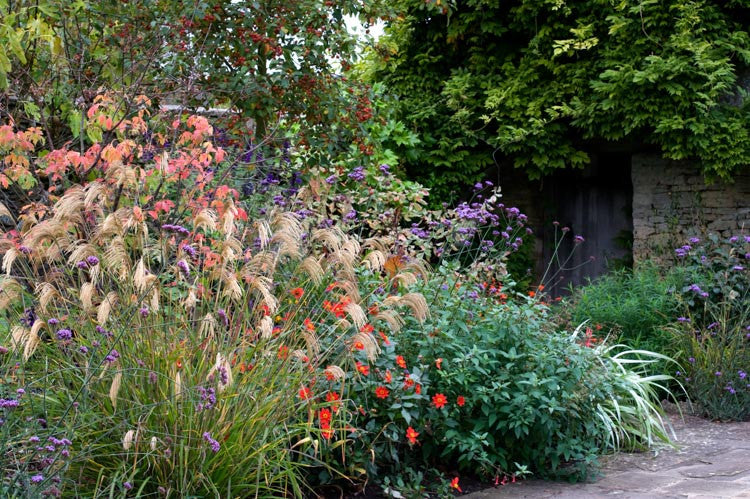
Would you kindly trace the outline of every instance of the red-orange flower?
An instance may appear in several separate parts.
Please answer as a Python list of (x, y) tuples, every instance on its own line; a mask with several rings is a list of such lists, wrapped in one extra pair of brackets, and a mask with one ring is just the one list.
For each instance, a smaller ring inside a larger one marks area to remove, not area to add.
[(353, 348), (353, 349), (360, 350), (364, 350), (365, 347), (364, 346), (362, 342), (358, 341), (354, 343)]
[(442, 358), (439, 358), (435, 360), (435, 364), (437, 368), (438, 369), (440, 370), (441, 369), (441, 365), (443, 360)]
[(378, 331), (378, 333), (386, 346), (390, 345), (390, 342), (387, 336), (382, 331)]
[(450, 484), (451, 488), (455, 489), (459, 492), (462, 492), (462, 490), (459, 485), (459, 477), (456, 477), (452, 479)]
[(366, 364), (360, 363), (362, 362), (357, 361), (356, 366), (358, 371), (362, 374), (366, 376), (369, 375), (370, 370), (370, 366)]
[(374, 331), (374, 327), (370, 324), (366, 324), (359, 330), (362, 332), (366, 333), (370, 333)]
[(390, 371), (391, 370), (386, 370), (386, 372), (384, 376), (384, 380), (387, 384), (388, 383), (392, 382), (392, 375)]
[(289, 347), (282, 344), (279, 348), (278, 354), (278, 358), (281, 359), (285, 359), (288, 357)]
[(308, 318), (306, 318), (303, 322), (305, 327), (310, 331), (315, 331), (315, 326), (312, 321)]
[(463, 407), (465, 404), (465, 397), (463, 396), (458, 396), (457, 399), (456, 404), (461, 407)]
[(325, 422), (330, 424), (332, 418), (332, 414), (330, 409), (326, 408), (324, 408), (319, 411), (319, 418), (322, 424), (323, 423)]
[(376, 397), (382, 399), (386, 399), (389, 395), (389, 391), (386, 387), (382, 386), (380, 386), (375, 389), (375, 393)]
[(304, 294), (304, 290), (300, 287), (298, 287), (293, 289), (289, 292), (297, 299), (301, 299)]
[(442, 408), (446, 405), (448, 401), (445, 395), (441, 393), (438, 393), (432, 397), (432, 401), (434, 406), (438, 409)]
[(417, 384), (415, 387), (415, 393), (417, 394), (421, 394), (422, 387), (421, 384)]
[(331, 403), (331, 406), (334, 413), (338, 411), (340, 402), (338, 402), (341, 398), (340, 394), (336, 392), (329, 392), (326, 396), (326, 401)]
[(304, 400), (308, 399), (310, 398), (312, 394), (311, 390), (307, 387), (304, 387), (299, 390), (299, 397)]
[(406, 436), (410, 444), (413, 445), (417, 443), (417, 438), (419, 435), (418, 431), (417, 433), (411, 426), (407, 428), (406, 435)]
[(397, 355), (396, 358), (396, 364), (403, 369), (407, 369), (407, 365), (403, 356), (399, 355)]

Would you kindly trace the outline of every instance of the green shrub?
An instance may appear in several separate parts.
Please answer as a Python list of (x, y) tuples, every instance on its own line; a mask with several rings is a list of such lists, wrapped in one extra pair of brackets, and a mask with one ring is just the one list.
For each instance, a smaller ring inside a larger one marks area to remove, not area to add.
[(680, 302), (674, 292), (681, 282), (679, 272), (664, 272), (654, 264), (645, 264), (633, 270), (621, 270), (607, 274), (588, 284), (577, 288), (561, 308), (561, 312), (566, 314), (566, 320), (574, 326), (586, 322), (591, 326), (615, 337), (617, 341), (628, 345), (633, 348), (650, 350), (667, 353), (673, 350), (670, 348), (671, 336), (664, 331), (665, 327), (672, 323), (675, 309)]

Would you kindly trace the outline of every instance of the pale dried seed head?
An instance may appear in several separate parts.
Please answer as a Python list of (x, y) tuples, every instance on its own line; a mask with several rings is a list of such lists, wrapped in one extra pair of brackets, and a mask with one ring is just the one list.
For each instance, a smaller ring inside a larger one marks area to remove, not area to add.
[(417, 277), (413, 273), (409, 272), (401, 272), (395, 275), (393, 279), (397, 281), (402, 285), (407, 287), (417, 282)]
[(175, 396), (174, 394), (176, 400), (182, 397), (183, 385), (180, 371), (178, 370), (175, 375), (174, 382)]
[(337, 320), (335, 324), (334, 325), (335, 328), (345, 332), (351, 329), (352, 325), (352, 323), (346, 319), (344, 318), (340, 318), (342, 319)]
[(400, 331), (401, 327), (402, 327), (404, 322), (399, 313), (394, 310), (387, 309), (383, 310), (380, 310), (378, 314), (375, 315), (375, 319), (386, 323), (391, 331), (396, 332)]
[(353, 339), (353, 344), (359, 343), (364, 347), (363, 349), (369, 361), (374, 361), (377, 357), (380, 352), (380, 348), (372, 334), (363, 332), (359, 332)]
[(198, 300), (195, 290), (192, 288), (189, 289), (187, 297), (183, 300), (182, 304), (185, 308), (190, 309), (194, 308)]
[(260, 320), (260, 325), (261, 337), (264, 339), (268, 339), (272, 337), (273, 333), (273, 321), (270, 316), (265, 316)]
[(346, 237), (342, 231), (337, 227), (332, 228), (317, 229), (313, 231), (311, 240), (315, 242), (320, 241), (324, 243), (329, 249), (338, 250)]
[(374, 272), (379, 272), (383, 270), (386, 260), (385, 255), (382, 251), (378, 250), (371, 250), (362, 260), (362, 264), (368, 269)]
[(259, 293), (262, 297), (262, 301), (266, 306), (272, 315), (278, 308), (278, 300), (270, 291), (272, 284), (272, 282), (270, 278), (263, 276), (258, 276), (250, 279), (250, 289)]
[(142, 257), (137, 264), (135, 271), (133, 275), (133, 281), (136, 288), (137, 289), (142, 292), (148, 287), (149, 283), (148, 276), (149, 274), (145, 267), (145, 263)]
[(428, 282), (430, 275), (430, 271), (428, 265), (422, 259), (413, 258), (406, 264), (405, 268), (411, 271), (422, 279), (426, 283)]
[(334, 365), (330, 365), (325, 369), (325, 373), (331, 376), (334, 381), (343, 380), (346, 376), (345, 371), (341, 367)]
[[(150, 308), (151, 312), (157, 312), (160, 307), (160, 295), (158, 286), (155, 283), (151, 291)], [(156, 277), (154, 275), (154, 281), (157, 281)]]
[(23, 355), (24, 360), (28, 360), (41, 342), (39, 335), (30, 331), (26, 338)]
[(78, 262), (86, 260), (87, 257), (92, 256), (97, 256), (97, 248), (93, 245), (83, 240), (80, 240), (75, 242), (73, 246), (69, 249), (70, 253), (67, 261), (69, 265), (74, 265)]
[(81, 214), (85, 207), (84, 201), (85, 195), (83, 188), (79, 185), (74, 185), (68, 189), (54, 206), (52, 211), (54, 220), (59, 221), (67, 220), (77, 222), (81, 220)]
[(6, 276), (10, 277), (11, 273), (12, 266), (15, 261), (22, 253), (14, 247), (10, 247), (12, 248), (7, 249), (2, 259), (2, 270), (5, 270)]
[(116, 407), (117, 403), (117, 398), (122, 382), (122, 372), (118, 371), (114, 376), (109, 392), (109, 397), (112, 403), (113, 407)]
[(196, 231), (201, 228), (205, 228), (207, 230), (212, 231), (216, 230), (216, 211), (209, 209), (203, 209), (195, 216), (193, 224)]
[(301, 349), (297, 349), (292, 352), (292, 356), (298, 360), (302, 361), (303, 362), (307, 362), (309, 359), (309, 357), (305, 351)]
[(367, 322), (366, 315), (362, 307), (358, 304), (354, 302), (351, 302), (345, 306), (344, 309), (348, 314), (351, 318), (355, 326), (359, 329), (363, 327)]
[(211, 313), (208, 313), (202, 318), (199, 330), (199, 336), (207, 338), (213, 338), (216, 330), (217, 322), (215, 318)]
[(138, 174), (135, 168), (124, 164), (120, 161), (114, 161), (109, 164), (106, 172), (105, 177), (108, 182), (113, 183), (118, 186), (125, 186), (132, 187), (137, 185), (138, 179)]
[(11, 328), (11, 344), (14, 350), (18, 349), (22, 346), (25, 345), (27, 337), (29, 333), (29, 329), (19, 325), (16, 325)]
[(403, 295), (399, 300), (399, 304), (410, 307), (414, 316), (418, 321), (423, 322), (429, 315), (429, 309), (423, 294), (414, 292)]
[(271, 240), (271, 243), (278, 243), (279, 245), (277, 252), (278, 257), (289, 256), (294, 259), (298, 259), (302, 257), (299, 243), (300, 239), (286, 231), (280, 231), (275, 233)]
[(103, 262), (106, 267), (116, 272), (120, 279), (123, 280), (127, 279), (128, 274), (131, 267), (130, 260), (124, 241), (121, 236), (116, 236), (109, 244), (104, 254)]
[(90, 311), (93, 307), (93, 299), (96, 294), (96, 289), (93, 283), (87, 282), (81, 286), (79, 294), (79, 298), (83, 307), (84, 311)]
[(341, 250), (349, 252), (353, 258), (352, 262), (360, 253), (361, 249), (361, 245), (356, 239), (352, 238), (347, 238), (343, 244), (342, 243)]
[(84, 202), (86, 209), (90, 210), (96, 208), (102, 204), (102, 201), (106, 201), (106, 185), (101, 181), (92, 181), (84, 189), (85, 193)]
[(357, 303), (361, 303), (361, 297), (359, 292), (359, 288), (356, 282), (351, 281), (346, 279), (338, 279), (331, 287), (331, 289), (340, 289), (344, 291), (346, 297), (348, 297), (352, 302)]
[(242, 254), (242, 246), (241, 242), (237, 239), (233, 237), (228, 237), (222, 244), (221, 254), (224, 262), (230, 264), (237, 260), (238, 256)]
[(152, 436), (150, 440), (150, 448), (152, 451), (156, 451), (157, 449), (158, 444), (158, 440), (156, 436)]
[(316, 335), (313, 331), (306, 330), (302, 333), (304, 340), (305, 338), (306, 345), (310, 358), (315, 358), (318, 356), (320, 349), (320, 344)]
[(226, 238), (232, 237), (236, 227), (234, 222), (238, 211), (234, 204), (233, 200), (229, 198), (224, 212), (221, 217), (221, 225), (222, 231)]
[(300, 267), (310, 278), (314, 284), (319, 285), (322, 281), (325, 274), (323, 269), (317, 259), (311, 256), (308, 256), (301, 262)]
[(101, 223), (97, 226), (94, 239), (98, 241), (103, 241), (114, 235), (122, 235), (125, 229), (123, 223), (121, 215), (122, 209), (121, 209), (116, 212), (108, 214)]
[(19, 297), (23, 289), (22, 285), (15, 279), (11, 278), (0, 277), (0, 310), (4, 310)]
[(31, 227), (29, 231), (24, 234), (23, 244), (28, 247), (34, 249), (40, 248), (42, 242), (48, 241), (53, 244), (57, 244), (63, 247), (67, 247), (71, 238), (66, 233), (65, 225), (61, 221), (53, 219), (47, 219)]
[(122, 445), (124, 450), (128, 451), (132, 446), (135, 440), (136, 434), (135, 430), (128, 430), (124, 435), (122, 441)]
[(113, 306), (115, 306), (119, 300), (119, 296), (117, 292), (112, 291), (107, 294), (100, 304), (97, 311), (97, 321), (101, 326), (107, 322)]
[(261, 249), (265, 249), (268, 245), (270, 241), (271, 235), (271, 230), (267, 220), (259, 220), (256, 224), (257, 231)]
[(273, 273), (276, 262), (275, 256), (271, 252), (263, 251), (252, 256), (248, 262), (243, 267), (241, 276), (246, 279), (250, 279), (260, 275), (267, 275)]
[(223, 269), (222, 276), (222, 282), (224, 286), (223, 296), (227, 296), (233, 301), (237, 302), (241, 299), (243, 294), (242, 289), (239, 283), (235, 273), (230, 271), (227, 269)]
[(276, 227), (276, 232), (284, 232), (297, 239), (301, 239), (304, 232), (304, 230), (300, 221), (300, 217), (296, 214), (292, 212), (285, 212), (274, 215), (273, 225)]

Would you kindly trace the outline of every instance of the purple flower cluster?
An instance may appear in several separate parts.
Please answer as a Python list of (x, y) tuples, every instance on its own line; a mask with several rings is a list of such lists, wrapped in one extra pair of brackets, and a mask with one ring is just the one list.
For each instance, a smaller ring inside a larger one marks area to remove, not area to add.
[(109, 354), (105, 357), (105, 361), (112, 363), (116, 361), (120, 356), (119, 352), (115, 349), (112, 349)]
[(186, 228), (182, 226), (174, 224), (162, 224), (161, 228), (166, 231), (175, 232), (182, 235), (189, 235), (190, 231)]
[(56, 332), (56, 336), (58, 340), (68, 340), (72, 339), (72, 331), (69, 329), (61, 329)]
[(199, 412), (204, 410), (208, 410), (212, 409), (215, 405), (217, 401), (215, 392), (215, 388), (205, 388), (200, 385), (197, 389), (200, 396), (201, 402), (197, 404), (197, 409)]
[(349, 179), (350, 178), (358, 182), (365, 180), (364, 166), (359, 166), (355, 168), (348, 174)]
[(38, 318), (33, 308), (26, 308), (23, 314), (19, 320), (21, 323), (27, 327), (32, 327), (34, 323)]
[(210, 432), (204, 432), (203, 435), (204, 440), (209, 443), (210, 446), (213, 452), (215, 453), (219, 451), (221, 447), (219, 442), (211, 437), (211, 436)]
[(0, 398), (0, 408), (15, 408), (19, 406), (19, 400), (10, 398), (11, 399)]

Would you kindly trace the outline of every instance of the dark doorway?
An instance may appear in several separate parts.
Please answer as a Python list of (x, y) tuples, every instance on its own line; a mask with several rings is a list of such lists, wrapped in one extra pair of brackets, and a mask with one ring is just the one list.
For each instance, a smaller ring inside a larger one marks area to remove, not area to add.
[[(548, 286), (547, 291), (553, 296), (565, 295), (570, 285), (580, 285), (613, 269), (632, 265), (632, 208), (633, 188), (630, 174), (631, 166), (631, 154), (620, 152), (602, 152), (592, 155), (592, 163), (586, 169), (560, 171), (545, 179), (544, 196), (548, 201), (548, 206), (545, 210), (544, 255), (545, 262), (551, 262), (547, 278)], [(562, 241), (555, 257), (555, 233), (552, 221), (558, 221), (557, 236), (559, 240), (563, 226), (571, 230)], [(584, 242), (577, 244), (573, 241), (576, 234), (584, 237)]]

